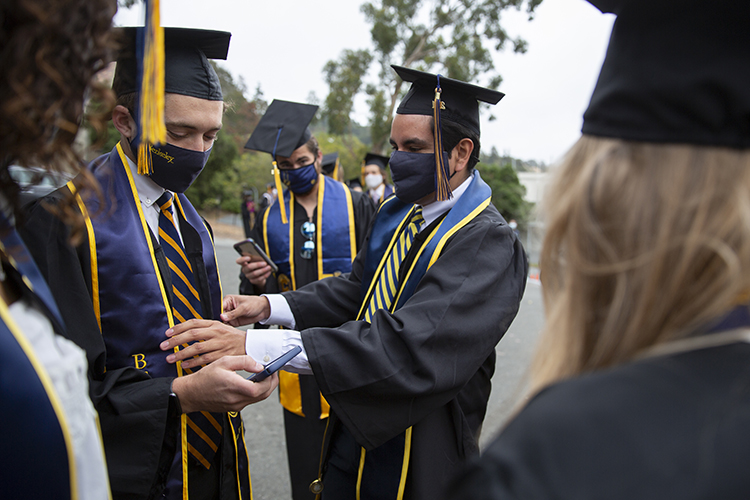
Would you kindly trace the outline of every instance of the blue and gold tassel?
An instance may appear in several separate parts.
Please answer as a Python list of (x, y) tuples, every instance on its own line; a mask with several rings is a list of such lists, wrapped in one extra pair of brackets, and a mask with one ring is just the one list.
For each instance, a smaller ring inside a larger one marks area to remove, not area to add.
[(450, 175), (449, 166), (444, 160), (441, 129), (440, 112), (442, 104), (441, 97), (440, 75), (438, 73), (437, 78), (437, 86), (435, 90), (435, 98), (433, 104), (433, 116), (434, 128), (433, 132), (434, 140), (434, 148), (436, 164), (436, 197), (437, 201), (445, 201), (450, 199), (452, 195), (452, 191), (449, 182)]
[(142, 42), (143, 53), (139, 61), (140, 67), (139, 74), (141, 78), (139, 109), (141, 140), (137, 154), (138, 174), (149, 175), (153, 170), (150, 149), (152, 145), (166, 143), (166, 129), (164, 119), (165, 91), (165, 65), (164, 30), (160, 23), (160, 5), (159, 0), (145, 0), (146, 16)]

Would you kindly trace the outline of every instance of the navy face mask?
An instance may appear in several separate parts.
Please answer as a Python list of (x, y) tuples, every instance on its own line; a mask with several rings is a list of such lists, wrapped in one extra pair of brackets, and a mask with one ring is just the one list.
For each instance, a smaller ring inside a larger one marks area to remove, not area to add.
[[(206, 165), (212, 148), (205, 151), (197, 151), (185, 149), (171, 144), (164, 144), (150, 147), (153, 171), (150, 175), (151, 179), (163, 188), (176, 193), (182, 193), (190, 187)], [(140, 135), (136, 135), (130, 145), (135, 155), (140, 141)]]
[[(435, 157), (434, 153), (419, 153), (400, 151), (393, 151), (389, 163), (395, 188), (395, 194), (398, 199), (406, 203), (413, 203), (436, 191), (436, 176)], [(448, 164), (448, 154), (443, 151), (443, 161)]]
[(279, 170), (282, 182), (295, 194), (304, 194), (309, 192), (313, 187), (318, 177), (318, 174), (314, 163), (307, 166), (296, 169), (291, 169), (287, 170), (283, 169)]

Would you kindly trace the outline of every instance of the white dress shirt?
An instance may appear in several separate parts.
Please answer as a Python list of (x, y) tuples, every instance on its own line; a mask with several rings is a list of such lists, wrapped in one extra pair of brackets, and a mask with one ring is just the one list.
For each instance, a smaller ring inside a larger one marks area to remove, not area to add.
[[(136, 187), (141, 204), (141, 207), (148, 226), (154, 235), (158, 238), (158, 223), (161, 210), (156, 201), (166, 190), (157, 184), (148, 176), (138, 174), (136, 164), (128, 158), (128, 165), (131, 171), (134, 183)], [(175, 214), (176, 204), (173, 203), (171, 208), (178, 234), (182, 241), (182, 235), (180, 229), (179, 217), (174, 216)]]
[[(263, 294), (269, 302), (270, 308), (269, 318), (259, 323), (278, 325), (288, 328), (283, 330), (262, 330), (248, 329), (246, 337), (246, 353), (256, 360), (265, 364), (281, 355), (295, 346), (302, 346), (302, 352), (285, 365), (284, 370), (294, 373), (303, 374), (313, 374), (309, 362), (299, 331), (295, 331), (296, 323), (294, 316), (286, 299), (280, 294)], [(454, 190), (451, 199), (444, 201), (437, 201), (421, 208), (424, 221), (419, 230), (428, 226), (442, 215), (452, 208), (468, 187), (473, 178), (473, 174)]]

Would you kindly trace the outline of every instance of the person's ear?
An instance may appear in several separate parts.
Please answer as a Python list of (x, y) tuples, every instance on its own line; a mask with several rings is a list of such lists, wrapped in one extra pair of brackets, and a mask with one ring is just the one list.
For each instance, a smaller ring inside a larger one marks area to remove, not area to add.
[(113, 124), (120, 134), (130, 140), (132, 140), (136, 133), (137, 127), (135, 122), (129, 111), (125, 106), (118, 105), (113, 109), (112, 116)]
[(467, 168), (468, 163), (474, 148), (474, 144), (472, 140), (468, 138), (462, 138), (454, 148), (451, 153), (451, 157), (450, 157), (454, 172), (460, 172)]

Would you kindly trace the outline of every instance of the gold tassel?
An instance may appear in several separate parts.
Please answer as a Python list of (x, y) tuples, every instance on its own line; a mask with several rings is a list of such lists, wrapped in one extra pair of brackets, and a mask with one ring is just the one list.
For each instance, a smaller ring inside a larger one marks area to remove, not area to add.
[(166, 142), (166, 129), (164, 121), (165, 90), (165, 68), (164, 31), (160, 24), (160, 0), (147, 0), (146, 5), (145, 37), (142, 78), (140, 93), (140, 120), (141, 140), (138, 153), (138, 174), (147, 175), (153, 171), (150, 149), (153, 144), (162, 144)]
[(333, 178), (338, 181), (343, 181), (340, 177), (340, 169), (339, 158), (336, 158), (335, 164), (333, 172)]
[(285, 209), (284, 195), (283, 190), (282, 182), (281, 182), (279, 169), (275, 160), (274, 159), (272, 173), (274, 176), (275, 184), (277, 191), (277, 202), (279, 202), (280, 206), (281, 219), (283, 224), (287, 224), (288, 222)]

